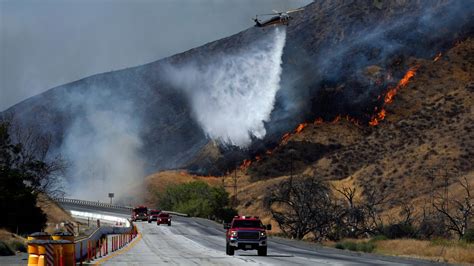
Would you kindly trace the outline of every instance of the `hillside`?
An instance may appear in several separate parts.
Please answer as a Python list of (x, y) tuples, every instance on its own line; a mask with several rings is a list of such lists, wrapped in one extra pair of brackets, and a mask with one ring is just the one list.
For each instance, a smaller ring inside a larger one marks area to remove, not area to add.
[[(474, 186), (473, 156), (474, 144), (473, 126), (474, 122), (474, 39), (470, 38), (457, 44), (436, 60), (429, 60), (414, 58), (410, 59), (411, 64), (419, 66), (415, 75), (406, 86), (400, 89), (391, 103), (386, 105), (386, 118), (375, 126), (362, 126), (342, 119), (338, 122), (310, 123), (300, 132), (291, 136), (269, 155), (263, 155), (259, 161), (253, 161), (249, 168), (240, 172), (241, 180), (237, 197), (239, 202), (238, 210), (242, 213), (259, 213), (268, 219), (269, 215), (262, 204), (265, 190), (287, 178), (290, 173), (291, 157), (288, 150), (293, 149), (294, 175), (307, 174), (335, 183), (357, 187), (361, 191), (368, 186), (375, 186), (378, 192), (400, 200), (406, 199), (415, 203), (418, 207), (426, 203), (432, 193), (443, 191), (447, 177), (450, 196), (455, 198), (463, 195), (459, 185), (455, 182), (457, 178), (466, 177), (470, 184)], [(313, 158), (307, 149), (313, 147), (334, 147)]]
[[(372, 130), (366, 126), (384, 103), (380, 95), (385, 95), (387, 88), (395, 86), (408, 70), (419, 62), (430, 61), (440, 52), (444, 53), (457, 42), (471, 36), (474, 31), (474, 6), (468, 2), (451, 0), (397, 1), (384, 2), (367, 0), (351, 1), (315, 1), (296, 14), (288, 26), (258, 28), (252, 27), (234, 35), (146, 65), (97, 75), (57, 87), (22, 102), (3, 112), (1, 116), (13, 119), (24, 131), (51, 136), (50, 159), (60, 154), (72, 164), (66, 175), (70, 193), (77, 197), (102, 198), (112, 189), (117, 195), (126, 194), (129, 185), (156, 171), (184, 168), (195, 174), (223, 175), (245, 159), (252, 158), (278, 146), (283, 135), (304, 122), (311, 122), (318, 118), (329, 121), (348, 116), (359, 121), (360, 128), (347, 127), (322, 130), (339, 134), (350, 131), (343, 141), (329, 137), (321, 137), (321, 142), (314, 141), (320, 130), (315, 126), (305, 128), (305, 132), (314, 131), (316, 135), (306, 142), (297, 141), (302, 135), (286, 140), (306, 155), (295, 154), (296, 167), (304, 169), (308, 165), (313, 165), (324, 178), (342, 179), (358, 170), (363, 175), (376, 174), (376, 178), (383, 178), (383, 173), (373, 162), (385, 163), (376, 154), (412, 142), (418, 143), (430, 121), (415, 130), (410, 124), (392, 124), (400, 132), (393, 139), (382, 134), (378, 126)], [(248, 169), (254, 180), (288, 174), (284, 164), (273, 164), (264, 160), (268, 167)], [(410, 105), (399, 107), (422, 119), (427, 119), (423, 112), (435, 107), (419, 105), (419, 112)], [(289, 155), (282, 147), (273, 157), (283, 160)], [(380, 137), (387, 138), (388, 144), (368, 147)], [(390, 115), (403, 101), (387, 108), (389, 119), (395, 119), (397, 115)], [(336, 160), (351, 160), (351, 164), (333, 168)], [(416, 166), (407, 161), (404, 165), (407, 170)], [(454, 163), (453, 167), (465, 170), (464, 166)], [(366, 150), (357, 156), (354, 149)], [(448, 115), (456, 114), (459, 110), (455, 108)], [(407, 138), (410, 133), (417, 137)], [(424, 73), (421, 66), (417, 72)]]

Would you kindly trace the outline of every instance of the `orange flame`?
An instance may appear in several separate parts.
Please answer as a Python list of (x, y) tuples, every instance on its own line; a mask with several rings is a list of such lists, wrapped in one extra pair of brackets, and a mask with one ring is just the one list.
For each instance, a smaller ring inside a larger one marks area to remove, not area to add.
[(297, 134), (303, 131), (303, 130), (307, 125), (307, 123), (303, 123), (299, 124), (297, 128), (295, 130), (295, 134)]
[(386, 113), (385, 109), (382, 108), (381, 110), (377, 115), (378, 120), (380, 120), (380, 121), (384, 119), (386, 115)]
[[(393, 97), (397, 94), (398, 90), (404, 87), (406, 87), (410, 80), (415, 76), (416, 72), (419, 67), (419, 65), (415, 65), (414, 67), (410, 68), (404, 76), (398, 83), (396, 87), (392, 88), (389, 89), (385, 96), (383, 106), (384, 106), (393, 102)], [(384, 119), (386, 115), (386, 110), (382, 107), (380, 111), (372, 117), (369, 123), (370, 126), (374, 126), (378, 125), (380, 121), (384, 120)]]
[(245, 170), (246, 169), (251, 165), (252, 161), (247, 159), (245, 160), (244, 160), (240, 167), (241, 170)]
[(379, 124), (379, 122), (377, 118), (375, 117), (371, 117), (373, 118), (369, 121), (369, 125), (371, 126), (375, 126)]
[(399, 82), (396, 87), (392, 88), (391, 87), (385, 96), (384, 100), (385, 104), (389, 104), (392, 103), (393, 99), (393, 98), (397, 93), (399, 89), (406, 86), (413, 77), (414, 77), (419, 66), (418, 65), (409, 69), (402, 79)]
[(285, 142), (286, 141), (291, 137), (291, 133), (286, 133), (282, 136), (281, 141), (281, 142)]

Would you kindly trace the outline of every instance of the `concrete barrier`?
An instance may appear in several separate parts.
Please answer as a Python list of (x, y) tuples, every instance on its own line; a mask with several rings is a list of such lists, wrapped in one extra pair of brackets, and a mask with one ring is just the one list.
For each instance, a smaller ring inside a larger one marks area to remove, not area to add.
[(92, 243), (94, 247), (99, 245), (98, 244), (101, 239), (104, 235), (115, 234), (113, 235), (127, 234), (133, 231), (133, 226), (127, 227), (114, 227), (104, 226), (99, 228), (95, 231), (88, 237), (83, 238), (75, 241), (75, 255), (76, 261), (84, 260), (87, 256), (88, 250), (88, 246)]

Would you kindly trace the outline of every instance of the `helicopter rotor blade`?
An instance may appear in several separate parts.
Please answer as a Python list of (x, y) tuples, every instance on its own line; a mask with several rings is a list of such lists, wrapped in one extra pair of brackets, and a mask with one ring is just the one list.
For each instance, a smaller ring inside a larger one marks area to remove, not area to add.
[(292, 13), (302, 11), (305, 9), (303, 8), (299, 8), (301, 9), (295, 9), (287, 11), (285, 12), (288, 13)]

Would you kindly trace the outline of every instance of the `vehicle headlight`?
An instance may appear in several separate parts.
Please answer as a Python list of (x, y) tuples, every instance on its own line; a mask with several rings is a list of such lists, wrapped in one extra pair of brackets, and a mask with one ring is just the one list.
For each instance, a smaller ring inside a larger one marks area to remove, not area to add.
[(265, 231), (261, 231), (260, 233), (260, 237), (266, 237), (266, 232)]
[(232, 231), (230, 234), (231, 237), (237, 237), (237, 231)]

